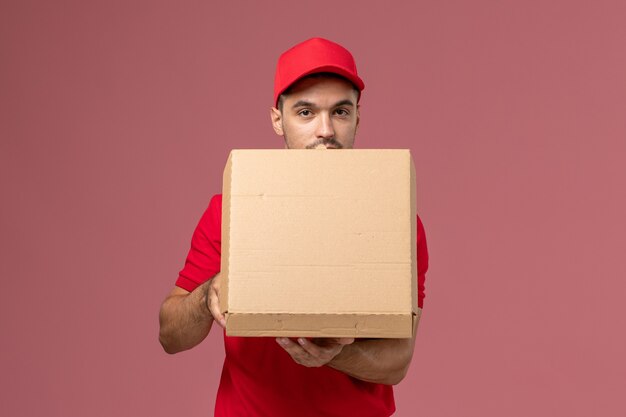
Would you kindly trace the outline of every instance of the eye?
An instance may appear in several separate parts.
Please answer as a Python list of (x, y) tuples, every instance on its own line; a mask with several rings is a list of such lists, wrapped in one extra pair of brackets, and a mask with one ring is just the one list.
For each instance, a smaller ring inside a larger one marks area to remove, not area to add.
[(350, 115), (348, 114), (350, 114), (348, 110), (344, 108), (340, 108), (335, 110), (335, 114), (339, 115), (337, 116), (346, 117)]
[(308, 117), (312, 115), (312, 112), (308, 109), (301, 109), (297, 114), (304, 117)]

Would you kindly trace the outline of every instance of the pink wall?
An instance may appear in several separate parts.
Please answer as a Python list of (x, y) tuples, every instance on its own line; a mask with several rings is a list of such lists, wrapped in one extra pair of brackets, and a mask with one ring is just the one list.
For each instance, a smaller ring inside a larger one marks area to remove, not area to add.
[(0, 7), (0, 96), (1, 272), (0, 315), (2, 334), (0, 415), (7, 416), (211, 416), (223, 354), (220, 336), (214, 334), (195, 350), (171, 357), (163, 353), (157, 341), (157, 309), (182, 267), (192, 232), (211, 195), (220, 191), (221, 172), (230, 148), (280, 148), (269, 123), (274, 63), (281, 50), (316, 34), (333, 39), (353, 50), (365, 81), (359, 147), (412, 148), (419, 175), (419, 209), (427, 230), (431, 259), (424, 313), (410, 375), (397, 388), (398, 416), (626, 416), (623, 394), (626, 371), (623, 302), (625, 292), (626, 202), (626, 6), (622, 1), (561, 1), (387, 2), (365, 7), (362, 2), (260, 2), (69, 1), (5, 1)]

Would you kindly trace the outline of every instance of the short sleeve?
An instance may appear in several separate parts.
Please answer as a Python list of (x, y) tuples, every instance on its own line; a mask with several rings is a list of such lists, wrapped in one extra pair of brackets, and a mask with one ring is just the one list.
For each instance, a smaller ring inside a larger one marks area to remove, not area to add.
[(417, 258), (418, 280), (418, 307), (423, 308), (423, 301), (425, 297), (425, 283), (426, 273), (428, 269), (429, 259), (424, 227), (421, 220), (418, 215), (417, 220), (417, 240), (416, 244), (417, 248)]
[(183, 268), (179, 273), (175, 285), (190, 292), (214, 276), (220, 271), (221, 255), (221, 219), (222, 199), (222, 195), (214, 195), (211, 200), (208, 207), (203, 214), (192, 236), (191, 247), (189, 251)]

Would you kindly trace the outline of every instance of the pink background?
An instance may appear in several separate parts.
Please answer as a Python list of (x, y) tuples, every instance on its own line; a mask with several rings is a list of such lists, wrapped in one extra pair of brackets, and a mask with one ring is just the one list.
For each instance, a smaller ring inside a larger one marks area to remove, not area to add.
[(626, 340), (624, 313), (626, 226), (626, 7), (624, 1), (419, 1), (365, 6), (362, 2), (40, 1), (2, 1), (0, 8), (0, 129), (1, 239), (0, 254), (1, 386), (0, 416), (211, 416), (224, 353), (219, 334), (214, 333), (198, 348), (172, 357), (164, 353), (157, 341), (159, 306), (183, 264), (193, 230), (211, 195), (220, 192), (222, 170), (230, 148), (281, 148), (269, 124), (274, 64), (281, 51), (306, 38), (319, 35), (341, 42), (353, 52), (367, 86), (362, 101), (362, 123), (356, 144), (362, 148), (411, 148), (418, 168), (419, 210), (426, 227), (431, 259), (423, 319), (410, 375), (396, 388), (398, 416), (625, 416)]

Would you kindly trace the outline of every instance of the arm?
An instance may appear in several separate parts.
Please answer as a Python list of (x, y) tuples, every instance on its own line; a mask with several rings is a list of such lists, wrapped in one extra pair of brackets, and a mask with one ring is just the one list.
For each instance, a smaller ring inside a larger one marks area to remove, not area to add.
[(412, 358), (417, 328), (422, 309), (418, 309), (416, 318), (413, 338), (405, 339), (365, 339), (361, 340), (347, 339), (320, 339), (316, 341), (311, 341), (304, 338), (299, 338), (297, 343), (287, 338), (278, 338), (277, 342), (288, 352), (297, 363), (310, 367), (327, 365), (355, 378), (370, 382), (386, 384), (390, 385), (399, 383), (407, 373)]
[(218, 275), (201, 285), (191, 292), (175, 286), (162, 304), (159, 315), (160, 328), (159, 341), (166, 352), (171, 354), (190, 349), (204, 340), (210, 331), (213, 321), (217, 320), (220, 325), (224, 326), (224, 318), (220, 313), (218, 299), (220, 279)]
[(412, 359), (415, 343), (415, 338), (421, 310), (418, 309), (414, 326), (412, 338), (404, 339), (379, 339), (357, 340), (352, 344), (344, 346), (340, 353), (331, 360), (327, 365), (353, 377), (370, 382), (394, 385), (400, 382), (407, 373)]

